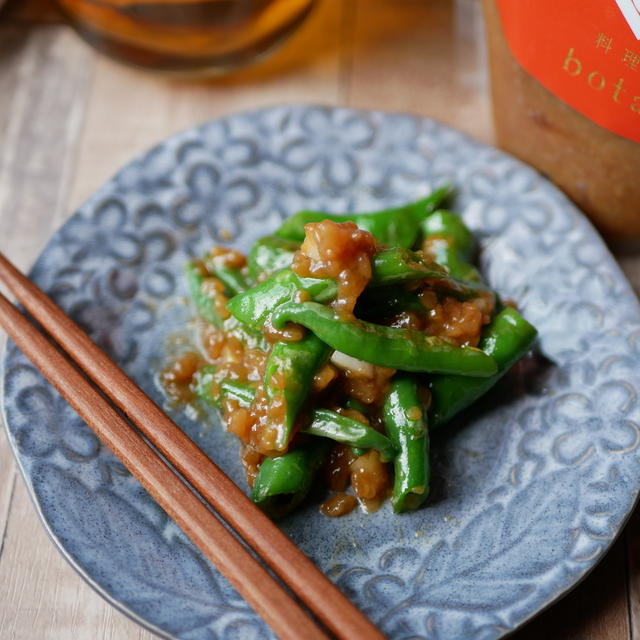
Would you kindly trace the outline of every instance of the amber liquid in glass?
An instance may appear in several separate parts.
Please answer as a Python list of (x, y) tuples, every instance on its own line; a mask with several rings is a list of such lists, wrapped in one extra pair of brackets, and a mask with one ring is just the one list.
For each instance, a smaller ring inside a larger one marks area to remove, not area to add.
[(103, 53), (136, 66), (177, 74), (220, 72), (245, 64), (270, 49), (296, 28), (309, 12), (316, 0), (58, 0), (59, 5), (82, 36)]

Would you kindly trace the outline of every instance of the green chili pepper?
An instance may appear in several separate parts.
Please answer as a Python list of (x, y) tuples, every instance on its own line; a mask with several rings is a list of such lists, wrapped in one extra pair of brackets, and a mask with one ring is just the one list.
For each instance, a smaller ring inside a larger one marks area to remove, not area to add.
[(314, 477), (319, 468), (324, 464), (330, 449), (330, 442), (323, 438), (312, 438), (305, 445), (274, 458), (266, 458), (261, 465), (251, 495), (252, 500), (273, 518), (281, 517), (297, 506), (304, 499), (310, 488)]
[(198, 398), (207, 404), (216, 408), (220, 408), (220, 399), (218, 391), (219, 383), (217, 376), (217, 368), (213, 365), (204, 365), (196, 374), (194, 378), (194, 393)]
[[(345, 407), (349, 409), (353, 409), (358, 411), (366, 416), (369, 414), (369, 408), (365, 404), (358, 400), (352, 397), (348, 397), (345, 402)], [(357, 457), (367, 454), (368, 449), (363, 447), (351, 446), (350, 449), (354, 456)]]
[(226, 307), (233, 316), (253, 329), (258, 331), (262, 330), (265, 322), (275, 308), (294, 299), (299, 291), (306, 291), (313, 300), (320, 302), (326, 302), (334, 299), (337, 293), (337, 285), (335, 281), (328, 279), (305, 278), (298, 276), (289, 269), (284, 269), (274, 274), (267, 280), (250, 289), (244, 293), (230, 299)]
[(249, 383), (244, 383), (227, 378), (220, 382), (220, 393), (223, 398), (236, 400), (239, 406), (247, 409), (252, 403), (256, 393), (255, 386)]
[(232, 316), (224, 320), (222, 327), (224, 333), (228, 336), (233, 336), (237, 338), (244, 344), (245, 348), (252, 349), (258, 349), (267, 352), (271, 349), (271, 345), (264, 337), (262, 332), (256, 329), (251, 328), (244, 323)]
[(475, 238), (458, 214), (445, 210), (437, 210), (421, 222), (421, 229), (425, 237), (434, 236), (438, 236), (447, 239), (449, 246), (457, 252), (462, 259), (467, 261), (471, 260), (476, 248)]
[(453, 375), (433, 377), (430, 384), (431, 398), (430, 412), (432, 428), (439, 427), (472, 403), (491, 388), (520, 358), (530, 350), (536, 340), (537, 332), (515, 309), (506, 306), (485, 329), (480, 346), (497, 364), (498, 370), (494, 375), (481, 379)]
[(421, 253), (399, 248), (391, 248), (378, 251), (373, 258), (372, 265), (372, 277), (367, 286), (371, 288), (403, 284), (418, 280), (429, 280), (434, 289), (446, 291), (456, 297), (464, 299), (477, 296), (480, 291), (485, 291), (487, 287), (474, 283), (466, 282), (450, 275), (447, 270), (440, 265), (426, 259)]
[(223, 266), (218, 266), (209, 269), (215, 277), (222, 281), (229, 295), (234, 296), (244, 292), (250, 287), (246, 277), (240, 269)]
[(302, 431), (306, 433), (323, 437), (363, 449), (375, 449), (379, 451), (381, 460), (385, 462), (393, 459), (395, 452), (391, 441), (381, 433), (359, 421), (326, 409), (318, 409), (313, 412), (311, 424)]
[(475, 251), (475, 240), (471, 232), (465, 225), (460, 216), (450, 211), (439, 210), (435, 212), (421, 223), (421, 228), (424, 238), (437, 236), (438, 241), (430, 244), (430, 251), (435, 261), (448, 271), (450, 275), (461, 280), (473, 282), (483, 282), (482, 277), (476, 267), (469, 262)]
[(481, 282), (471, 282), (452, 277), (444, 268), (424, 258), (421, 253), (399, 248), (380, 250), (374, 257), (372, 265), (372, 277), (367, 287), (358, 299), (355, 312), (356, 316), (366, 319), (373, 318), (388, 318), (405, 311), (425, 312), (425, 308), (418, 290), (410, 290), (399, 285), (427, 278), (432, 288), (441, 293), (463, 300), (475, 297), (489, 289)]
[(195, 304), (198, 314), (206, 321), (221, 329), (225, 318), (221, 314), (219, 310), (220, 300), (216, 300), (216, 295), (213, 291), (203, 292), (203, 284), (207, 278), (212, 276), (205, 275), (206, 271), (201, 261), (192, 261), (187, 264), (185, 272), (187, 280), (187, 284), (191, 297)]
[(393, 510), (398, 513), (415, 509), (422, 504), (428, 495), (430, 482), (429, 439), (427, 424), (418, 395), (417, 384), (414, 376), (398, 375), (392, 380), (383, 408), (383, 415), (386, 431), (397, 452), (394, 462), (394, 485), (392, 495)]
[(445, 269), (431, 261), (426, 261), (420, 253), (398, 247), (379, 250), (373, 257), (372, 264), (372, 277), (368, 284), (373, 287), (396, 285), (427, 278), (432, 279), (448, 279), (448, 274)]
[(391, 246), (412, 247), (418, 235), (420, 222), (437, 208), (452, 192), (451, 187), (447, 185), (435, 190), (427, 197), (403, 206), (367, 213), (332, 214), (323, 212), (311, 211), (301, 211), (288, 218), (276, 232), (278, 236), (301, 242), (305, 239), (304, 226), (309, 223), (331, 220), (335, 222), (353, 221), (360, 228), (370, 232), (380, 243)]
[(466, 282), (470, 287), (472, 283), (483, 283), (483, 279), (480, 273), (476, 267), (462, 259), (459, 254), (455, 249), (448, 245), (445, 238), (431, 246), (431, 254), (436, 262), (447, 270), (450, 275), (459, 281)]
[(331, 309), (315, 302), (285, 304), (275, 309), (271, 317), (273, 325), (281, 329), (288, 321), (304, 325), (321, 340), (333, 348), (353, 357), (381, 366), (408, 371), (439, 373), (454, 373), (464, 375), (486, 377), (497, 373), (497, 364), (481, 350), (468, 347), (454, 347), (443, 339), (426, 335), (419, 331), (394, 328), (361, 321), (344, 321)]
[(282, 269), (290, 266), (295, 252), (299, 249), (300, 243), (289, 239), (280, 237), (276, 235), (270, 235), (257, 240), (254, 244), (248, 256), (248, 267), (250, 277), (255, 280), (266, 275), (270, 275)]
[(198, 398), (213, 407), (221, 409), (223, 400), (228, 398), (236, 400), (241, 407), (249, 407), (255, 396), (256, 390), (254, 385), (227, 378), (220, 379), (220, 374), (215, 365), (204, 365), (196, 374), (194, 380), (194, 392)]
[(423, 314), (427, 309), (416, 291), (410, 291), (402, 287), (381, 287), (375, 289), (365, 290), (358, 299), (354, 312), (357, 318), (370, 321), (390, 318), (402, 312), (411, 311)]
[(281, 397), (285, 405), (282, 423), (275, 425), (270, 425), (276, 428), (275, 448), (280, 451), (285, 450), (289, 443), (292, 433), (293, 426), (300, 409), (309, 395), (315, 374), (324, 363), (330, 351), (328, 346), (312, 334), (307, 334), (302, 340), (294, 342), (279, 342), (275, 343), (266, 361), (264, 377), (264, 389), (268, 400), (272, 403)]
[(346, 409), (352, 409), (357, 411), (361, 413), (366, 416), (368, 415), (369, 409), (364, 403), (351, 396), (346, 399), (345, 404)]

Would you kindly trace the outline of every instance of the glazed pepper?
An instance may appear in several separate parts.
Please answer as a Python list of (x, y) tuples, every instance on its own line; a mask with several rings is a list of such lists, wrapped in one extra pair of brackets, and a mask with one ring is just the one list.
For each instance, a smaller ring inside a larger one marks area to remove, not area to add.
[(288, 446), (292, 433), (293, 426), (300, 409), (308, 396), (316, 373), (324, 364), (329, 354), (330, 348), (313, 334), (307, 334), (303, 339), (295, 342), (279, 342), (275, 343), (266, 361), (264, 377), (264, 390), (269, 402), (282, 401), (284, 405), (282, 422), (270, 425), (276, 428), (275, 449), (283, 452)]
[(254, 330), (261, 331), (267, 319), (275, 308), (294, 299), (299, 292), (305, 291), (314, 300), (320, 302), (326, 302), (334, 299), (337, 294), (337, 285), (335, 281), (328, 279), (305, 278), (297, 275), (289, 269), (284, 269), (274, 274), (268, 279), (245, 292), (230, 299), (225, 307), (233, 316)]
[(197, 373), (194, 380), (194, 391), (197, 397), (208, 405), (218, 409), (222, 409), (222, 404), (225, 399), (235, 399), (240, 407), (249, 407), (255, 397), (256, 391), (255, 385), (228, 378), (224, 378), (220, 379), (220, 374), (215, 365), (204, 365)]
[(372, 266), (372, 277), (367, 287), (358, 300), (355, 315), (364, 319), (384, 317), (388, 318), (405, 311), (424, 312), (426, 308), (419, 294), (420, 290), (398, 286), (427, 278), (432, 289), (440, 293), (462, 300), (473, 298), (488, 291), (488, 287), (480, 282), (470, 282), (453, 277), (441, 266), (427, 259), (421, 253), (399, 248), (382, 249), (374, 256)]
[(409, 248), (413, 246), (419, 233), (420, 222), (434, 211), (451, 194), (452, 190), (450, 186), (444, 186), (434, 191), (430, 195), (415, 202), (402, 206), (369, 213), (341, 214), (332, 214), (315, 211), (301, 211), (288, 218), (276, 232), (278, 236), (301, 242), (305, 239), (305, 233), (304, 226), (309, 223), (320, 222), (327, 219), (336, 222), (353, 221), (362, 229), (370, 232), (378, 242), (385, 245)]
[(235, 336), (244, 344), (245, 348), (252, 349), (257, 349), (268, 352), (271, 347), (269, 342), (264, 338), (263, 332), (250, 327), (234, 317), (231, 316), (223, 321), (223, 331), (228, 336)]
[(513, 308), (505, 307), (485, 329), (479, 346), (497, 363), (498, 371), (493, 375), (482, 379), (451, 375), (433, 377), (430, 384), (431, 398), (430, 414), (432, 429), (441, 426), (484, 394), (524, 355), (532, 348), (537, 336), (537, 330), (530, 324)]
[(236, 401), (240, 407), (247, 408), (250, 406), (255, 396), (256, 392), (255, 386), (249, 383), (243, 383), (237, 380), (226, 378), (220, 382), (220, 393), (223, 399), (232, 399)]
[(450, 211), (439, 209), (423, 220), (420, 225), (424, 237), (437, 236), (442, 237), (447, 239), (449, 244), (459, 255), (461, 259), (468, 261), (472, 259), (476, 248), (475, 238), (458, 214)]
[(248, 256), (248, 268), (250, 277), (256, 281), (291, 265), (295, 253), (299, 248), (301, 243), (275, 235), (270, 235), (257, 240), (254, 244)]
[(369, 285), (373, 287), (396, 285), (427, 278), (432, 279), (448, 279), (448, 274), (445, 269), (431, 261), (425, 260), (421, 254), (410, 250), (398, 247), (378, 250), (373, 257), (372, 264), (372, 273)]
[(427, 422), (418, 393), (415, 377), (406, 375), (397, 375), (391, 382), (383, 408), (383, 417), (386, 431), (397, 452), (394, 461), (394, 483), (392, 495), (393, 510), (397, 513), (415, 509), (423, 503), (428, 496), (430, 483), (429, 438)]
[(496, 373), (497, 366), (493, 359), (478, 349), (470, 347), (456, 347), (440, 338), (430, 336), (415, 330), (394, 328), (362, 321), (344, 321), (330, 308), (314, 302), (284, 304), (273, 311), (271, 321), (275, 327), (281, 328), (289, 321), (305, 326), (321, 340), (333, 348), (346, 354), (376, 365), (407, 371), (439, 373), (453, 373), (471, 376), (487, 377)]
[[(368, 415), (369, 409), (365, 404), (353, 397), (348, 397), (345, 403), (345, 407), (348, 409), (353, 409), (361, 413), (366, 416)], [(367, 453), (368, 449), (363, 447), (351, 446), (351, 451), (355, 457), (359, 457)]]
[(371, 288), (399, 285), (418, 280), (429, 280), (434, 289), (445, 292), (460, 299), (466, 299), (477, 296), (480, 291), (485, 291), (487, 287), (477, 284), (460, 280), (450, 274), (445, 268), (425, 258), (421, 253), (401, 248), (391, 248), (381, 250), (374, 255), (372, 263), (372, 277), (367, 286)]
[(210, 269), (215, 277), (217, 277), (224, 285), (229, 296), (235, 296), (249, 289), (250, 286), (245, 275), (244, 275), (240, 269), (226, 266), (217, 266), (213, 269)]
[(204, 287), (205, 281), (211, 278), (201, 261), (196, 260), (188, 263), (185, 270), (188, 288), (192, 299), (194, 301), (198, 314), (205, 320), (221, 330), (224, 321), (228, 315), (225, 309), (225, 304), (227, 299), (223, 291), (216, 291), (214, 287)]
[(476, 282), (483, 282), (482, 278), (478, 270), (469, 262), (475, 251), (475, 241), (473, 236), (462, 220), (460, 216), (450, 211), (438, 210), (421, 222), (421, 229), (424, 239), (430, 238), (429, 249), (434, 260), (448, 271), (450, 275), (461, 280)]
[(219, 383), (217, 373), (217, 367), (214, 365), (204, 365), (196, 374), (194, 378), (194, 391), (196, 396), (202, 401), (209, 405), (219, 409), (221, 406), (219, 388)]
[(352, 409), (357, 411), (361, 413), (366, 416), (367, 416), (369, 409), (364, 403), (351, 396), (346, 399), (345, 404), (346, 409)]
[(364, 291), (358, 299), (354, 312), (356, 317), (366, 320), (379, 320), (383, 318), (390, 318), (402, 312), (409, 311), (424, 313), (427, 309), (417, 292), (395, 286), (397, 287), (381, 287)]
[(369, 426), (361, 422), (327, 409), (317, 409), (312, 414), (312, 423), (302, 431), (316, 436), (321, 436), (339, 442), (347, 444), (359, 449), (375, 449), (379, 451), (381, 459), (384, 463), (394, 458), (395, 452), (391, 441), (381, 433)]
[(297, 506), (307, 494), (311, 486), (315, 474), (327, 459), (330, 448), (330, 441), (324, 438), (311, 438), (307, 443), (278, 457), (264, 459), (259, 469), (251, 495), (252, 500), (273, 518), (281, 517)]

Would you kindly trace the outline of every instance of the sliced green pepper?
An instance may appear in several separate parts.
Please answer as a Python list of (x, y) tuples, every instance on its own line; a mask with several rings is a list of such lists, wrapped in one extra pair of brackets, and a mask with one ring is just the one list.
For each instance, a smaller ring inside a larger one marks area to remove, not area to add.
[(432, 279), (448, 279), (448, 273), (444, 268), (431, 261), (425, 260), (421, 254), (410, 250), (398, 247), (379, 250), (373, 257), (372, 264), (372, 274), (369, 286), (375, 287), (396, 285), (427, 278)]
[(217, 368), (213, 365), (204, 365), (196, 374), (194, 378), (194, 391), (196, 396), (202, 401), (209, 405), (219, 409), (221, 407), (219, 394), (217, 391), (219, 384), (217, 373)]
[(312, 438), (307, 444), (274, 458), (266, 458), (260, 466), (250, 498), (262, 509), (272, 517), (277, 518), (285, 515), (299, 504), (306, 497), (316, 473), (326, 460), (330, 449), (330, 442), (323, 438)]
[(249, 407), (255, 396), (256, 390), (253, 384), (227, 378), (220, 379), (220, 374), (215, 365), (205, 365), (196, 373), (195, 380), (194, 391), (197, 397), (207, 404), (221, 410), (223, 399), (235, 399), (241, 407)]
[(206, 293), (203, 290), (203, 284), (208, 276), (202, 272), (205, 271), (201, 261), (192, 261), (187, 264), (185, 271), (189, 292), (191, 297), (195, 304), (198, 314), (206, 321), (221, 329), (226, 316), (220, 312), (221, 303), (224, 304), (212, 289)]
[(436, 262), (447, 270), (448, 273), (459, 281), (466, 281), (468, 284), (473, 283), (483, 283), (483, 279), (479, 271), (475, 266), (461, 258), (459, 253), (452, 247), (448, 244), (446, 239), (438, 239), (438, 242), (433, 244), (430, 252)]
[(433, 377), (430, 384), (431, 398), (431, 406), (430, 411), (432, 428), (436, 428), (445, 423), (484, 394), (525, 354), (532, 348), (537, 336), (537, 330), (530, 324), (513, 308), (505, 307), (485, 329), (480, 346), (497, 364), (498, 370), (494, 375), (482, 379), (453, 375)]
[(382, 249), (374, 255), (372, 263), (372, 276), (368, 286), (372, 288), (403, 284), (418, 280), (429, 280), (435, 289), (443, 290), (458, 298), (464, 299), (477, 296), (479, 292), (487, 290), (486, 286), (458, 279), (450, 274), (445, 268), (425, 258), (421, 253), (399, 248)]
[(427, 423), (418, 395), (417, 384), (414, 376), (398, 375), (392, 381), (383, 408), (384, 423), (388, 436), (398, 452), (394, 460), (394, 485), (392, 495), (393, 510), (398, 513), (415, 509), (422, 504), (428, 496), (430, 483), (429, 444)]
[(458, 214), (445, 210), (437, 210), (421, 222), (421, 229), (425, 237), (436, 235), (447, 239), (449, 246), (457, 252), (462, 259), (468, 261), (472, 259), (476, 248), (475, 238)]
[(233, 316), (253, 329), (258, 331), (262, 330), (265, 322), (275, 308), (294, 299), (297, 293), (305, 290), (313, 300), (320, 302), (326, 302), (334, 299), (337, 294), (337, 285), (335, 281), (328, 279), (305, 278), (298, 276), (289, 269), (285, 269), (276, 273), (265, 281), (243, 293), (230, 299), (226, 307)]
[(248, 267), (250, 277), (257, 281), (259, 278), (263, 278), (291, 265), (295, 252), (299, 249), (300, 243), (296, 241), (274, 235), (270, 235), (257, 240), (254, 244), (248, 256)]
[(355, 316), (364, 320), (379, 320), (392, 317), (403, 312), (410, 311), (423, 313), (427, 310), (420, 297), (416, 291), (410, 291), (402, 287), (382, 287), (364, 291), (358, 299), (354, 312)]
[[(365, 404), (358, 400), (352, 397), (348, 397), (345, 403), (345, 407), (349, 409), (353, 409), (358, 411), (367, 417), (369, 409)], [(354, 456), (358, 457), (363, 455), (367, 453), (368, 449), (363, 447), (351, 446), (351, 451)]]
[(486, 377), (496, 373), (497, 366), (493, 359), (478, 349), (467, 347), (456, 347), (440, 338), (430, 336), (415, 330), (394, 328), (361, 321), (344, 321), (331, 309), (315, 302), (284, 304), (276, 309), (271, 316), (274, 327), (281, 328), (288, 322), (298, 323), (306, 327), (329, 346), (350, 356), (381, 366), (408, 371), (439, 373), (453, 373), (470, 376)]
[(249, 383), (245, 383), (227, 378), (220, 382), (220, 390), (221, 396), (225, 399), (232, 399), (236, 401), (240, 407), (247, 408), (251, 405), (256, 393), (255, 385)]
[(470, 230), (466, 226), (459, 215), (449, 211), (439, 210), (421, 222), (422, 238), (437, 237), (438, 241), (431, 243), (430, 249), (434, 260), (448, 271), (450, 275), (461, 280), (473, 282), (482, 282), (483, 280), (478, 269), (469, 262), (475, 251), (475, 240)]
[(413, 246), (418, 235), (420, 222), (434, 211), (452, 192), (451, 187), (447, 185), (435, 190), (427, 197), (406, 205), (369, 213), (363, 213), (333, 214), (315, 211), (301, 211), (288, 218), (276, 232), (278, 236), (301, 242), (305, 239), (304, 226), (309, 223), (320, 222), (327, 219), (336, 222), (354, 221), (358, 227), (371, 233), (377, 241), (385, 245), (409, 248)]
[(292, 433), (293, 426), (300, 409), (310, 393), (314, 376), (324, 363), (329, 354), (330, 348), (313, 334), (307, 334), (302, 340), (294, 342), (279, 342), (275, 343), (266, 361), (264, 377), (264, 389), (268, 400), (272, 403), (278, 398), (282, 398), (285, 406), (282, 422), (271, 426), (276, 428), (275, 448), (280, 451), (285, 450), (289, 443)]
[(223, 266), (218, 266), (211, 270), (214, 276), (223, 282), (230, 296), (234, 296), (244, 292), (250, 288), (249, 284), (246, 277), (240, 269)]
[(323, 437), (361, 449), (375, 449), (379, 451), (381, 460), (385, 462), (393, 459), (395, 452), (391, 441), (381, 433), (369, 426), (359, 421), (326, 409), (318, 409), (313, 412), (311, 424), (302, 431), (306, 433)]

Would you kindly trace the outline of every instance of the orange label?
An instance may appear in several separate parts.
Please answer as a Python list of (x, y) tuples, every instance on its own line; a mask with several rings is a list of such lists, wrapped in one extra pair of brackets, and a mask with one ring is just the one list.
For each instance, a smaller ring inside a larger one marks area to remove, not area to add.
[(557, 97), (598, 124), (621, 136), (640, 142), (640, 0), (497, 0), (507, 40), (514, 56), (521, 66)]

